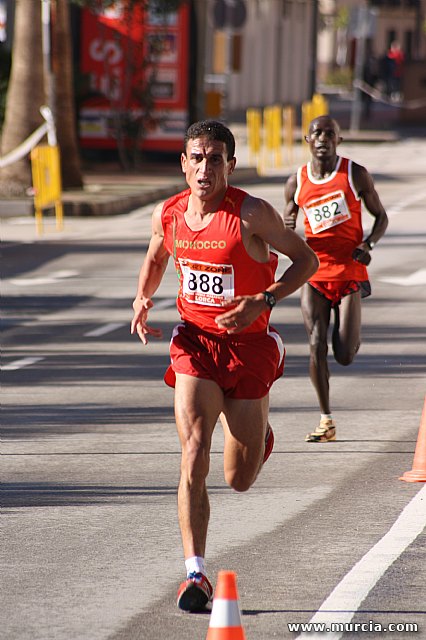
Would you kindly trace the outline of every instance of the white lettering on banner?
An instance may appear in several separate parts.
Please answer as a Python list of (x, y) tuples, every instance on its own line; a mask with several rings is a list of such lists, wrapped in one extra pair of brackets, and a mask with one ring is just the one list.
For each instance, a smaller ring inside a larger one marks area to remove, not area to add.
[(234, 297), (234, 271), (232, 265), (216, 264), (180, 258), (179, 261), (183, 278), (182, 283), (182, 295), (189, 303), (201, 304), (211, 306), (221, 306), (225, 299)]
[(343, 191), (327, 194), (308, 203), (303, 207), (310, 224), (311, 228), (313, 234), (317, 234), (325, 230), (345, 222), (351, 218), (351, 214)]
[(98, 87), (92, 87), (98, 90), (105, 95), (110, 99), (114, 100), (118, 100), (122, 98), (122, 70), (119, 66), (111, 69), (111, 73), (108, 75), (103, 74), (99, 76), (95, 79), (95, 83), (97, 82)]
[(119, 45), (115, 42), (111, 40), (104, 40), (97, 38), (91, 41), (89, 49), (89, 53), (92, 59), (99, 62), (104, 61), (111, 65), (120, 63), (123, 57), (122, 51)]
[(123, 63), (123, 52), (119, 44), (111, 40), (103, 40), (99, 38), (95, 38), (90, 42), (89, 53), (91, 59), (98, 63), (103, 62), (107, 70), (103, 73), (92, 72), (90, 75), (90, 81), (91, 89), (96, 92), (100, 92), (112, 100), (119, 100), (122, 98), (123, 76), (122, 61)]

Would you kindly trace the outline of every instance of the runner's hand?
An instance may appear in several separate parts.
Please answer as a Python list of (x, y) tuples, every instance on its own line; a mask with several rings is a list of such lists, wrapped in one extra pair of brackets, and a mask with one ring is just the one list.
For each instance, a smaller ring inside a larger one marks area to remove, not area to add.
[(370, 249), (366, 243), (361, 243), (353, 252), (352, 257), (354, 260), (366, 266), (370, 264), (371, 260)]
[(225, 301), (222, 306), (231, 309), (220, 315), (216, 316), (215, 320), (219, 328), (226, 329), (228, 334), (235, 334), (248, 327), (258, 318), (260, 314), (266, 310), (264, 299), (262, 294), (258, 294), (253, 296), (238, 296)]
[(136, 298), (133, 303), (134, 315), (131, 324), (131, 334), (137, 333), (140, 339), (144, 345), (148, 344), (147, 336), (150, 335), (156, 338), (162, 338), (162, 331), (149, 326), (146, 321), (147, 319), (149, 309), (154, 306), (152, 300), (148, 298)]
[(291, 229), (294, 230), (296, 229), (296, 223), (297, 215), (296, 213), (292, 211), (293, 212), (287, 213), (285, 211), (284, 218), (284, 222), (286, 227)]

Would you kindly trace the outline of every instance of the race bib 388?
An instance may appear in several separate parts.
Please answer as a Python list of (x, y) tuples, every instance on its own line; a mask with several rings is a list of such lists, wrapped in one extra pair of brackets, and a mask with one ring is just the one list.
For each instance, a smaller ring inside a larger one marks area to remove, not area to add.
[(216, 264), (179, 258), (182, 276), (182, 295), (188, 302), (198, 304), (213, 306), (221, 306), (226, 299), (234, 296), (234, 270), (232, 265)]

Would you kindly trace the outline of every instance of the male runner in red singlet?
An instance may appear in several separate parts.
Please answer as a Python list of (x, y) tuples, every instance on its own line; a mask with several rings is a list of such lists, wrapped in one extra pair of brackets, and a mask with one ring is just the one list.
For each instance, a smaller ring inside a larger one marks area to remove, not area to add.
[[(320, 425), (304, 439), (308, 442), (325, 442), (335, 440), (336, 434), (335, 424), (330, 410), (329, 387), (329, 370), (327, 362), (328, 343), (327, 338), (332, 308), (334, 312), (334, 325), (332, 335), (332, 346), (335, 359), (339, 364), (348, 365), (352, 362), (360, 346), (361, 319), (361, 298), (369, 295), (371, 290), (366, 267), (371, 259), (370, 252), (387, 228), (388, 218), (374, 186), (372, 177), (364, 167), (337, 155), (336, 148), (342, 140), (338, 123), (328, 115), (316, 118), (309, 124), (309, 132), (305, 139), (309, 145), (311, 161), (288, 179), (285, 188), (285, 202), (284, 221), (288, 228), (295, 229), (299, 207), (305, 212), (304, 225), (306, 242), (316, 253), (320, 261), (320, 267), (313, 277), (303, 287), (301, 293), (301, 309), (310, 344), (310, 377), (318, 397), (321, 414)], [(372, 229), (364, 240), (361, 213), (361, 201), (375, 219)]]
[[(188, 578), (179, 586), (177, 603), (180, 609), (191, 611), (202, 610), (212, 597), (213, 589), (206, 575), (205, 552), (209, 513), (209, 501), (206, 487), (213, 430), (219, 417), (224, 430), (224, 473), (226, 482), (237, 491), (247, 491), (254, 481), (273, 447), (273, 433), (268, 421), (270, 386), (283, 373), (284, 349), (280, 336), (269, 325), (270, 312), (276, 302), (291, 294), (312, 276), (318, 266), (316, 255), (295, 232), (286, 228), (280, 215), (270, 204), (228, 184), (228, 178), (235, 166), (235, 140), (230, 130), (219, 122), (207, 120), (191, 125), (187, 131), (181, 164), (189, 189), (159, 204), (153, 212), (152, 235), (147, 253), (140, 272), (131, 330), (147, 345), (148, 336), (161, 337), (161, 331), (148, 325), (148, 312), (154, 305), (152, 298), (160, 284), (170, 255), (174, 261), (179, 280), (177, 304), (182, 320), (174, 329), (170, 346), (171, 364), (165, 375), (165, 382), (175, 388), (175, 418), (182, 451), (180, 481), (178, 491), (178, 513)], [(277, 255), (270, 252), (270, 247), (288, 256), (292, 263), (280, 278), (275, 278)]]

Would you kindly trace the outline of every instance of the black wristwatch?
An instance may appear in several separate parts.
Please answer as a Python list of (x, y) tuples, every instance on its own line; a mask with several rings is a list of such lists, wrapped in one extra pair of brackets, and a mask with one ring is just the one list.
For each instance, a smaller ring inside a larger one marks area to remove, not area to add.
[(272, 292), (267, 291), (263, 291), (262, 294), (266, 303), (272, 311), (273, 308), (276, 304), (276, 299)]
[(363, 241), (369, 246), (370, 252), (373, 249), (376, 243), (372, 241), (367, 240)]

